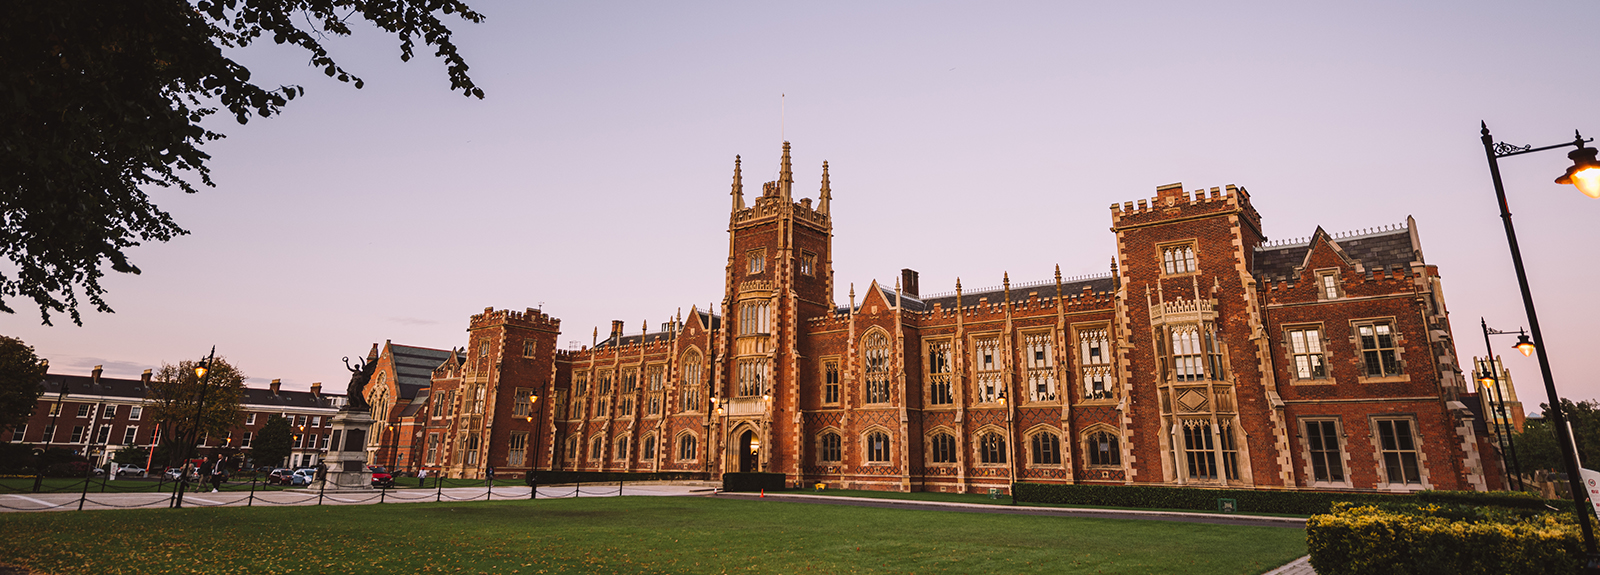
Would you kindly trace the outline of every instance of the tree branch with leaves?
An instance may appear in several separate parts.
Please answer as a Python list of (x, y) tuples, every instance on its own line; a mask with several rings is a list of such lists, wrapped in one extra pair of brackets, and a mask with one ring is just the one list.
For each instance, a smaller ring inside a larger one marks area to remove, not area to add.
[(140, 273), (124, 251), (145, 242), (164, 242), (188, 233), (150, 199), (147, 189), (175, 187), (190, 194), (197, 191), (191, 180), (214, 187), (202, 145), (224, 136), (202, 125), (204, 119), (225, 109), (242, 125), (253, 116), (270, 117), (305, 90), (299, 86), (263, 87), (251, 82), (251, 72), (225, 55), (223, 50), (245, 48), (264, 38), (308, 50), (311, 64), (337, 80), (362, 87), (362, 79), (336, 64), (319, 38), (351, 35), (350, 21), (358, 18), (399, 39), (402, 61), (413, 57), (419, 41), (445, 62), (452, 91), (483, 98), (442, 17), (452, 15), (476, 24), (485, 18), (458, 0), (93, 0), (30, 2), (6, 0), (0, 4), (0, 147), (0, 254), (11, 264), (0, 269), (0, 311), (15, 313), (8, 300), (29, 299), (39, 308), (43, 324), (50, 325), (52, 313), (65, 313), (81, 326), (79, 293), (99, 312), (112, 313), (100, 282), (107, 264), (113, 272)]

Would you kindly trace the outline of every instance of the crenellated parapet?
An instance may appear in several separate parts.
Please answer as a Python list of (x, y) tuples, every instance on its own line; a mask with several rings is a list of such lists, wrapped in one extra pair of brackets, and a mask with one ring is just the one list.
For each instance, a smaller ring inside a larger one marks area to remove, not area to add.
[(559, 332), (561, 319), (552, 317), (538, 309), (528, 308), (524, 311), (516, 311), (508, 309), (497, 310), (492, 307), (486, 307), (482, 313), (472, 315), (470, 319), (469, 330), (476, 330), (490, 327), (510, 325), (543, 331), (552, 331)]
[(1113, 230), (1181, 219), (1232, 212), (1237, 212), (1259, 231), (1261, 223), (1259, 215), (1250, 203), (1247, 189), (1230, 184), (1220, 188), (1215, 187), (1191, 191), (1183, 189), (1181, 182), (1158, 187), (1156, 196), (1147, 200), (1143, 199), (1111, 205)]

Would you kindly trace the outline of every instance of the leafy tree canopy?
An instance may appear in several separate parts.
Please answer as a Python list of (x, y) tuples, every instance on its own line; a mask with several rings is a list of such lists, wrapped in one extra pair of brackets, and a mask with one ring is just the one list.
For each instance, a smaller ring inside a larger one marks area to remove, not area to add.
[[(1542, 469), (1565, 470), (1557, 437), (1548, 417), (1538, 419), (1530, 419), (1526, 421), (1523, 432), (1514, 435), (1516, 456), (1524, 472)], [(1563, 413), (1571, 424), (1574, 437), (1579, 449), (1578, 455), (1585, 468), (1593, 469), (1600, 468), (1600, 402), (1589, 400), (1579, 402), (1563, 399)], [(1540, 413), (1551, 413), (1548, 404), (1540, 403)]]
[(36, 403), (43, 390), (41, 385), (47, 369), (46, 364), (36, 356), (33, 348), (14, 338), (0, 336), (0, 430), (25, 423), (36, 408)]
[(279, 415), (272, 415), (268, 419), (256, 438), (252, 443), (251, 456), (256, 463), (262, 465), (280, 465), (291, 455), (291, 427), (287, 419)]
[(251, 82), (250, 71), (224, 55), (224, 49), (243, 48), (265, 38), (309, 51), (311, 66), (340, 81), (362, 87), (362, 80), (336, 63), (321, 42), (328, 35), (349, 36), (351, 19), (362, 19), (399, 39), (401, 60), (410, 60), (419, 40), (446, 63), (452, 90), (482, 99), (441, 15), (455, 15), (474, 24), (484, 17), (457, 0), (74, 0), (30, 2), (5, 1), (0, 13), (0, 140), (0, 251), (11, 265), (0, 268), (0, 311), (15, 313), (6, 300), (31, 298), (48, 326), (53, 313), (66, 313), (80, 326), (79, 290), (98, 311), (112, 313), (99, 282), (107, 261), (113, 271), (139, 274), (123, 250), (147, 241), (164, 241), (187, 233), (144, 192), (152, 186), (195, 192), (191, 179), (213, 186), (202, 145), (223, 136), (201, 125), (204, 118), (224, 109), (243, 125), (253, 116), (268, 117), (305, 90), (298, 86), (261, 87)]
[(178, 365), (164, 364), (153, 376), (147, 394), (146, 415), (162, 425), (164, 442), (171, 441), (181, 445), (207, 434), (220, 437), (242, 423), (243, 413), (241, 402), (244, 386), (245, 375), (220, 356), (211, 361), (208, 372), (203, 380), (194, 372), (200, 361), (182, 361)]

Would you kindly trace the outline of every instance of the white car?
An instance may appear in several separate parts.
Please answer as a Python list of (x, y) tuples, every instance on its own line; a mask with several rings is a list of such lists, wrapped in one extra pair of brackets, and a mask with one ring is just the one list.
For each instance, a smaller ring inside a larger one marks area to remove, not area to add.
[(316, 469), (300, 469), (295, 471), (291, 477), (291, 485), (310, 485), (315, 479)]
[(118, 476), (139, 475), (143, 476), (146, 472), (146, 469), (142, 467), (134, 465), (126, 465), (118, 467)]

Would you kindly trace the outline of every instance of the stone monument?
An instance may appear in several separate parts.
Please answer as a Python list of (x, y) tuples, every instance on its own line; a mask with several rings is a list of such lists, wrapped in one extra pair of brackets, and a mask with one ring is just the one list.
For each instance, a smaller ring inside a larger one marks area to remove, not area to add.
[(318, 489), (338, 490), (371, 489), (371, 473), (365, 471), (367, 462), (366, 439), (373, 423), (370, 413), (370, 406), (364, 399), (364, 388), (371, 377), (375, 366), (358, 359), (358, 363), (351, 367), (348, 356), (344, 361), (352, 376), (346, 393), (347, 403), (331, 420), (332, 428), (328, 455), (323, 459), (328, 468), (319, 479)]

